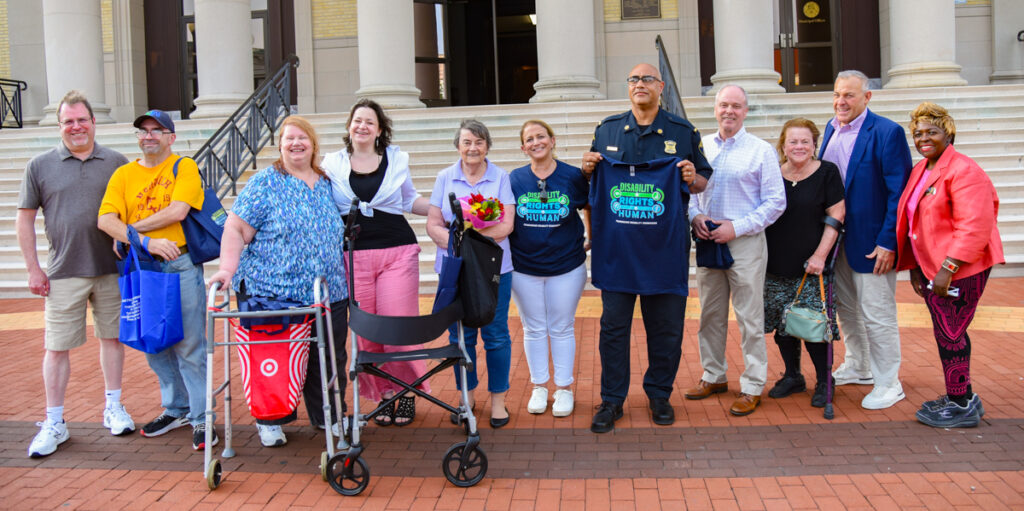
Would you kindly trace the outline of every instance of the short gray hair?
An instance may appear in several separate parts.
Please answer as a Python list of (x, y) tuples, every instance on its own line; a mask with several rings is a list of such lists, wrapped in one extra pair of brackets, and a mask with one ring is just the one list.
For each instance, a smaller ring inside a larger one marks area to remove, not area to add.
[(491, 148), (492, 144), (491, 138), (487, 127), (481, 122), (475, 119), (464, 119), (461, 123), (459, 128), (456, 133), (454, 141), (454, 145), (457, 149), (459, 146), (459, 142), (462, 130), (467, 130), (477, 137), (485, 140), (488, 150)]
[(738, 89), (741, 93), (743, 97), (743, 101), (745, 106), (749, 106), (746, 90), (742, 86), (734, 84), (727, 84), (720, 89), (716, 94), (715, 99), (716, 105), (719, 98), (720, 94), (728, 88), (732, 87)]
[(862, 92), (869, 92), (869, 80), (868, 76), (862, 72), (858, 70), (845, 70), (837, 73), (836, 82), (840, 79), (844, 79), (855, 78), (859, 79), (862, 84)]

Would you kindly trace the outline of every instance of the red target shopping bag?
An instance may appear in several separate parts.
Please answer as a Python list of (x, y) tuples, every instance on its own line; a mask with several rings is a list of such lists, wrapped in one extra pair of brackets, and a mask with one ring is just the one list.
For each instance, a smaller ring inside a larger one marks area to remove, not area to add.
[[(309, 348), (309, 342), (293, 342), (266, 344), (241, 344), (238, 348), (245, 398), (252, 416), (257, 419), (274, 420), (288, 416), (296, 409), (306, 377)], [(250, 329), (233, 322), (236, 341), (245, 342), (309, 338), (311, 330), (312, 320), (286, 325), (252, 325)]]

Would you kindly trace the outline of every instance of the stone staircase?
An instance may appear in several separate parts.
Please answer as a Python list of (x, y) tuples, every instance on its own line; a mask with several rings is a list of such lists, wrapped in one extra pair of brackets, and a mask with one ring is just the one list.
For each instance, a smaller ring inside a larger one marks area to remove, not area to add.
[[(1024, 90), (1017, 86), (963, 87), (874, 91), (870, 106), (873, 111), (907, 126), (910, 111), (922, 100), (931, 100), (948, 108), (957, 122), (957, 149), (976, 160), (989, 174), (996, 186), (1001, 201), (999, 223), (1008, 263), (993, 270), (995, 276), (1024, 275)], [(493, 143), (489, 159), (509, 171), (528, 162), (519, 149), (518, 127), (527, 119), (543, 119), (551, 125), (557, 135), (557, 154), (570, 164), (579, 165), (582, 153), (589, 148), (594, 127), (603, 118), (629, 108), (625, 99), (587, 102), (479, 106), (392, 111), (396, 143), (411, 155), (414, 184), (424, 196), (429, 196), (437, 173), (458, 159), (453, 143), (459, 120), (473, 116), (489, 127)], [(57, 144), (59, 137), (56, 127), (0, 131), (0, 297), (28, 297), (24, 265), (15, 236), (16, 199), (24, 168), (30, 157)], [(746, 126), (750, 132), (774, 144), (784, 121), (800, 115), (812, 119), (821, 127), (832, 116), (830, 92), (751, 96)], [(176, 153), (192, 155), (219, 126), (216, 121), (186, 121), (177, 122)], [(316, 126), (324, 153), (341, 149), (346, 112), (307, 115)], [(131, 124), (98, 126), (97, 142), (122, 152), (130, 158), (140, 157)], [(420, 256), (421, 292), (432, 291), (437, 276), (433, 273), (434, 246), (426, 235), (424, 217), (409, 216), (423, 250)], [(694, 97), (683, 100), (690, 119), (703, 134), (716, 130), (711, 97)], [(261, 152), (257, 167), (265, 168), (277, 158), (277, 146), (269, 146)], [(41, 216), (37, 220), (39, 258), (46, 264), (46, 243)], [(907, 136), (915, 161), (920, 159)], [(216, 269), (215, 264), (207, 264), (207, 273)], [(229, 209), (234, 197), (226, 198), (225, 204)]]

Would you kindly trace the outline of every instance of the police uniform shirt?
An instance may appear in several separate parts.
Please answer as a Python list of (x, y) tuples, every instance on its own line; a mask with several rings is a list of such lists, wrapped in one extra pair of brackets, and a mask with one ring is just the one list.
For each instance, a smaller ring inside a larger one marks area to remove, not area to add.
[(596, 128), (590, 152), (600, 152), (603, 156), (627, 163), (639, 163), (667, 157), (672, 157), (690, 161), (694, 164), (697, 174), (709, 180), (713, 169), (704, 154), (700, 134), (693, 125), (686, 120), (672, 114), (660, 108), (657, 115), (651, 125), (643, 127), (639, 126), (632, 112), (628, 111), (608, 117)]

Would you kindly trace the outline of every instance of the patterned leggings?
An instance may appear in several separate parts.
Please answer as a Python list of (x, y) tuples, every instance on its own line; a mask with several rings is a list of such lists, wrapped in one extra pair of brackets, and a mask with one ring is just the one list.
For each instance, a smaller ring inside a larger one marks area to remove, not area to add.
[(990, 273), (990, 268), (982, 272), (968, 277), (952, 281), (950, 286), (959, 288), (959, 297), (941, 298), (925, 288), (924, 298), (931, 316), (940, 359), (943, 367), (946, 390), (949, 398), (955, 401), (965, 401), (973, 395), (970, 377), (970, 339), (966, 331), (973, 318)]

